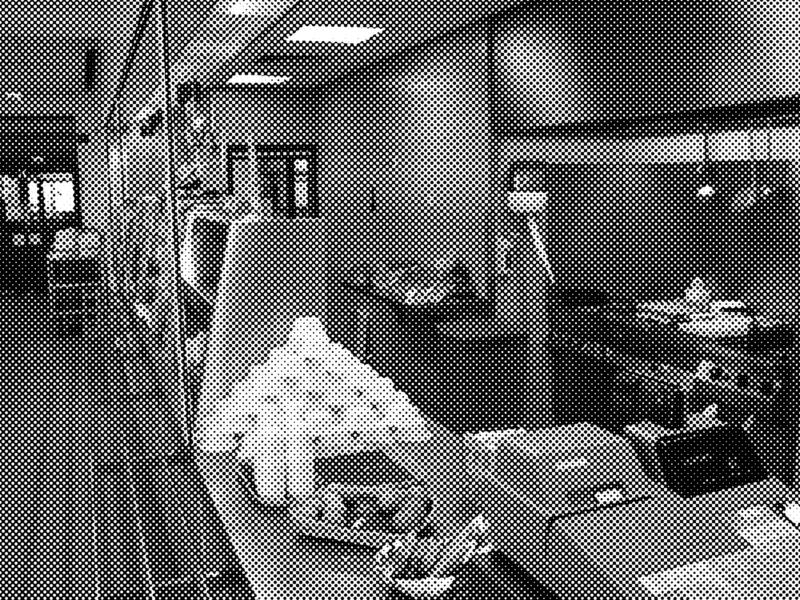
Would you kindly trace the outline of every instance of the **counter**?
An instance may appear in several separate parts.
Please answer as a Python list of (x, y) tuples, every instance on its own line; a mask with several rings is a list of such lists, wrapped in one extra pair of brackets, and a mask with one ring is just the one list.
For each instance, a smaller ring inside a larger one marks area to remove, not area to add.
[[(306, 538), (297, 535), (286, 509), (259, 506), (247, 494), (238, 479), (235, 453), (229, 452), (217, 454), (197, 453), (196, 458), (210, 494), (257, 598), (267, 600), (274, 598), (356, 600), (401, 598), (397, 592), (389, 590), (374, 571), (374, 550), (346, 544)], [(388, 444), (383, 451), (427, 486), (437, 505), (431, 518), (442, 535), (462, 529), (478, 512), (476, 481), (467, 474), (467, 450), (461, 437), (431, 422), (432, 438), (426, 442)], [(442, 600), (495, 597), (530, 599), (551, 597), (534, 582), (528, 581), (518, 573), (510, 574), (501, 557), (490, 557), (484, 563), (467, 570)]]

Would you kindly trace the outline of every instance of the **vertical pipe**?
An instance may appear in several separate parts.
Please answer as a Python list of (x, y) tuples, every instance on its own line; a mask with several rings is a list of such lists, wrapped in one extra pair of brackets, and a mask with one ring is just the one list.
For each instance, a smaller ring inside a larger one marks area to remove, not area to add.
[(487, 80), (487, 97), (489, 148), (489, 204), (486, 220), (486, 226), (488, 266), (486, 277), (486, 296), (493, 316), (497, 314), (497, 270), (495, 254), (496, 242), (496, 222), (499, 211), (499, 203), (504, 196), (502, 177), (499, 173), (500, 164), (499, 147), (501, 141), (497, 131), (496, 120), (497, 116), (496, 103), (496, 45), (497, 17), (491, 16), (486, 19), (485, 31), (487, 50), (486, 76)]
[(171, 331), (174, 356), (170, 357), (175, 360), (178, 389), (181, 407), (180, 424), (185, 447), (189, 448), (191, 444), (191, 433), (193, 414), (188, 390), (187, 369), (184, 342), (186, 328), (185, 317), (178, 296), (180, 273), (180, 253), (178, 241), (178, 209), (174, 192), (177, 185), (175, 162), (177, 156), (174, 107), (172, 100), (172, 83), (170, 74), (171, 62), (171, 49), (169, 44), (167, 0), (158, 0), (161, 55), (161, 64), (165, 94), (164, 122), (168, 147), (166, 171), (167, 177), (167, 185), (165, 189), (172, 245), (172, 278), (171, 303), (173, 324), (176, 328)]

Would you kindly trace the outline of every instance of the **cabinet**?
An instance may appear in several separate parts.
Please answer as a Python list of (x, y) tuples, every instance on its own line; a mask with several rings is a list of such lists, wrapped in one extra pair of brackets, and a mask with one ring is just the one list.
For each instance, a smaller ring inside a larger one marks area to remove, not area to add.
[(432, 363), (435, 368), (436, 395), (427, 399), (428, 416), (456, 433), (502, 430), (523, 427), (534, 427), (540, 417), (533, 389), (528, 383), (528, 333), (521, 328), (514, 330), (490, 320), (465, 320), (441, 324), (438, 328), (438, 336)]
[(103, 297), (104, 280), (103, 271), (99, 256), (87, 257), (76, 257), (63, 253), (49, 253), (47, 261), (48, 300), (50, 313), (56, 333), (60, 335), (80, 335), (94, 330), (99, 320), (99, 314)]

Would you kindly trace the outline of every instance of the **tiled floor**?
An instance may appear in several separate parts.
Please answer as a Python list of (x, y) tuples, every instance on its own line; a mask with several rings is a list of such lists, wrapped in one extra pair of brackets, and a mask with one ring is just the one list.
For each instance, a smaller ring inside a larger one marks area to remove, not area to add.
[(3, 392), (1, 437), (3, 445), (2, 528), (0, 551), (6, 559), (0, 596), (11, 598), (139, 598), (234, 599), (251, 597), (230, 545), (191, 460), (182, 450), (178, 427), (154, 386), (130, 386), (132, 356), (137, 356), (142, 379), (153, 379), (141, 348), (135, 347), (136, 336), (122, 335), (121, 327), (81, 338), (54, 338), (41, 297), (6, 295), (1, 300), (4, 317), (0, 326), (0, 388)]

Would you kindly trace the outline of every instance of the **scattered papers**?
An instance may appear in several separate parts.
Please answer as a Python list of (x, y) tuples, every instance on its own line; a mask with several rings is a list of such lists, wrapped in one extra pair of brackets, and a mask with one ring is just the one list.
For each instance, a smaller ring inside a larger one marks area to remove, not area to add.
[(654, 596), (661, 597), (671, 594), (679, 593), (688, 598), (713, 598), (728, 587), (728, 582), (720, 572), (707, 562), (698, 562), (670, 570), (642, 577), (637, 581)]
[(783, 538), (794, 538), (800, 540), (800, 532), (793, 525), (766, 506), (756, 506), (736, 512), (737, 533), (754, 547), (765, 546), (771, 546)]

